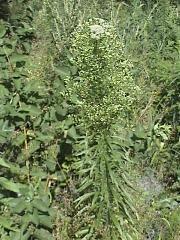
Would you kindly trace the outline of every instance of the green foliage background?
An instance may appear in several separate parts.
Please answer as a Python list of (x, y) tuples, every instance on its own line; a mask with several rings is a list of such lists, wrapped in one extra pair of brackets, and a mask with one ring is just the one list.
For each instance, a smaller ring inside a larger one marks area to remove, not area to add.
[[(180, 177), (179, 162), (179, 83), (180, 23), (178, 1), (163, 0), (159, 1), (119, 1), (111, 0), (77, 1), (71, 0), (67, 1), (47, 0), (39, 1), (13, 0), (12, 2), (0, 1), (0, 159), (0, 239), (5, 240), (38, 240), (99, 239), (134, 239), (176, 240), (179, 236), (179, 181)], [(99, 45), (89, 35), (89, 20), (94, 26), (99, 24), (97, 19), (103, 19), (112, 27), (109, 37), (104, 37)], [(147, 182), (147, 177), (151, 176), (151, 182)]]

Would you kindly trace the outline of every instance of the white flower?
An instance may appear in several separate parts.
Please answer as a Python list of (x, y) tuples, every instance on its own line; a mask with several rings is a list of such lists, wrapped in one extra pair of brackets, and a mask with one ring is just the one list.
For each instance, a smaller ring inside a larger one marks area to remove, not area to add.
[(94, 39), (99, 39), (101, 35), (102, 34), (106, 31), (105, 30), (101, 25), (91, 25), (90, 27), (91, 33), (91, 37)]

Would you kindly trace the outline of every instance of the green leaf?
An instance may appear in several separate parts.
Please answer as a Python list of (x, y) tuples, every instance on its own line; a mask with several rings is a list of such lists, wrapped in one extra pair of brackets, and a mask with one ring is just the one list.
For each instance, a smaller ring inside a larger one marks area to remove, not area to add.
[(114, 225), (117, 229), (121, 236), (123, 235), (123, 234), (120, 223), (119, 222), (117, 218), (113, 213), (111, 216), (112, 221)]
[(12, 63), (21, 62), (25, 62), (27, 60), (27, 56), (26, 55), (14, 53), (10, 58), (10, 62)]
[(67, 109), (65, 108), (60, 107), (62, 106), (57, 106), (56, 109), (57, 114), (63, 117), (67, 114)]
[(4, 96), (8, 96), (9, 94), (8, 88), (7, 90), (1, 83), (0, 85), (0, 98)]
[(76, 130), (74, 126), (73, 126), (68, 130), (67, 135), (72, 138), (75, 139), (77, 138), (77, 135)]
[[(0, 74), (0, 79), (9, 79), (9, 71), (6, 69), (1, 69)], [(1, 63), (0, 62), (0, 64), (1, 64)], [(1, 96), (1, 95), (0, 94), (0, 96)]]
[(46, 163), (47, 168), (51, 171), (53, 171), (51, 172), (55, 171), (56, 165), (56, 161), (47, 160)]
[(28, 240), (31, 235), (31, 232), (29, 231), (24, 234), (23, 233), (22, 229), (21, 231), (14, 232), (12, 233), (11, 231), (10, 236), (10, 240), (12, 239), (15, 240)]
[(78, 202), (77, 206), (75, 207), (77, 207), (84, 201), (85, 201), (93, 196), (94, 196), (95, 192), (89, 192), (91, 193), (86, 193), (75, 200), (75, 203)]
[(32, 216), (31, 214), (31, 218), (30, 216), (32, 223), (33, 223), (38, 226), (39, 224), (39, 217), (37, 209), (36, 212), (35, 210)]
[(145, 132), (143, 127), (139, 125), (138, 125), (135, 130), (134, 135), (139, 139), (144, 139), (148, 136), (147, 135)]
[(1, 226), (9, 230), (14, 231), (18, 231), (16, 229), (12, 227), (13, 223), (13, 222), (9, 217), (1, 216), (0, 217), (0, 226)]
[(42, 178), (47, 178), (48, 173), (44, 171), (40, 168), (37, 166), (38, 167), (34, 166), (33, 166), (31, 170), (31, 174), (30, 172), (31, 176)]
[(70, 68), (71, 72), (72, 75), (76, 75), (78, 70), (78, 68), (74, 65), (73, 64)]
[(63, 79), (69, 76), (70, 76), (70, 69), (68, 67), (62, 66), (58, 66), (60, 67), (55, 68), (55, 72)]
[(4, 188), (8, 190), (16, 193), (20, 193), (19, 186), (19, 184), (13, 182), (6, 179), (7, 178), (1, 177), (0, 178), (0, 185)]
[[(89, 228), (84, 228), (86, 229), (81, 230), (77, 232), (76, 232), (75, 236), (79, 238), (80, 236), (82, 240), (82, 237), (88, 233), (89, 233)], [(86, 239), (86, 238), (85, 237), (85, 239)]]
[(60, 172), (56, 171), (56, 174), (52, 175), (53, 176), (58, 179), (56, 180), (59, 181), (61, 185), (63, 182), (65, 185), (67, 178), (63, 170), (60, 171), (58, 171)]
[(23, 133), (19, 133), (21, 134), (17, 135), (13, 142), (14, 142), (15, 145), (18, 146), (22, 145), (24, 143), (25, 139), (25, 135)]
[(54, 238), (50, 232), (46, 230), (41, 228), (42, 229), (39, 229), (35, 230), (34, 235), (34, 237), (38, 239), (39, 240), (48, 240), (46, 239), (50, 240), (54, 240)]
[(13, 212), (14, 212), (19, 214), (25, 210), (27, 206), (27, 201), (26, 203), (25, 199), (14, 199), (15, 203), (13, 207)]
[(7, 205), (11, 207), (12, 206), (14, 206), (14, 198), (12, 197), (7, 198), (3, 197), (2, 196), (4, 195), (2, 195), (0, 200), (1, 203)]
[(92, 185), (94, 184), (92, 184), (93, 182), (92, 178), (91, 180), (90, 178), (88, 182), (87, 180), (84, 184), (82, 184), (80, 188), (78, 188), (77, 192), (80, 193), (88, 188)]
[(40, 146), (40, 142), (35, 140), (31, 140), (33, 141), (30, 141), (29, 146), (29, 153), (31, 154), (38, 150)]
[(4, 55), (9, 56), (15, 51), (11, 48), (3, 46), (4, 47), (0, 48), (0, 55)]
[(21, 109), (20, 107), (19, 111), (29, 112), (29, 113), (34, 116), (38, 116), (42, 113), (41, 109), (40, 109), (37, 107), (33, 105), (27, 105), (23, 103), (21, 103)]
[(0, 158), (0, 165), (7, 168), (10, 168), (10, 165), (8, 163), (7, 164), (3, 158)]
[(52, 221), (50, 216), (44, 215), (39, 215), (39, 218), (40, 224), (51, 229), (52, 229), (53, 226)]
[[(19, 78), (15, 79), (14, 77), (13, 81), (14, 85), (18, 91), (19, 90), (20, 90), (22, 86), (22, 79)], [(15, 95), (18, 96), (19, 98), (19, 95)]]
[(53, 140), (54, 138), (55, 137), (51, 135), (46, 133), (37, 132), (37, 136), (36, 140), (38, 140), (44, 142), (48, 142)]
[(43, 212), (48, 212), (49, 206), (43, 201), (39, 199), (34, 199), (32, 203), (33, 206), (37, 209)]
[(4, 37), (5, 33), (6, 33), (6, 29), (2, 22), (0, 22), (0, 38)]

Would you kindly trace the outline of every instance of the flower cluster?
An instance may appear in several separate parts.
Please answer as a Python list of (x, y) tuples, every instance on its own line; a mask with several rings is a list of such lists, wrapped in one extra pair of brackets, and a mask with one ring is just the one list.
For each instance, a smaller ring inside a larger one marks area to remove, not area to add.
[(68, 85), (68, 89), (70, 96), (76, 95), (78, 100), (76, 105), (78, 112), (78, 119), (85, 125), (86, 129), (93, 129), (93, 131), (101, 131), (110, 128), (110, 126), (120, 118), (124, 118), (131, 108), (136, 98), (138, 92), (138, 88), (133, 79), (131, 73), (131, 63), (127, 60), (123, 50), (123, 45), (116, 33), (116, 29), (105, 21), (101, 19), (92, 19), (78, 27), (74, 32), (72, 36), (71, 48), (70, 50), (73, 56), (78, 69), (78, 74), (67, 81)]
[(101, 35), (105, 32), (105, 30), (102, 26), (98, 25), (91, 25), (90, 28), (91, 34), (91, 38), (96, 39), (100, 39)]

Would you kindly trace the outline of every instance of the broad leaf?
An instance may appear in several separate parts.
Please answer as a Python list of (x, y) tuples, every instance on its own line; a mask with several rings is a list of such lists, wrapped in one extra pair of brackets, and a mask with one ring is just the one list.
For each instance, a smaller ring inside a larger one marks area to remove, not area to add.
[(10, 166), (4, 159), (0, 157), (0, 166), (8, 168), (10, 168)]
[(50, 240), (54, 240), (54, 238), (50, 232), (46, 230), (41, 228), (42, 229), (39, 229), (35, 230), (34, 235), (35, 238), (39, 240), (48, 240), (46, 239)]
[(3, 178), (5, 177), (0, 177), (0, 185), (5, 189), (16, 193), (20, 193), (19, 186), (19, 184), (13, 182), (8, 180), (9, 179)]

